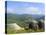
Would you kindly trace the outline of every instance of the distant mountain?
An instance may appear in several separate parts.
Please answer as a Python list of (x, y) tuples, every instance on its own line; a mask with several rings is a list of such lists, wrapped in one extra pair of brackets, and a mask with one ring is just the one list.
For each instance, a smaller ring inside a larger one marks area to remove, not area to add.
[[(30, 21), (35, 20), (39, 21), (40, 19), (44, 19), (46, 17), (43, 15), (37, 15), (25, 14), (13, 14), (9, 13), (5, 16), (7, 16), (7, 24), (13, 23), (17, 23), (18, 25), (22, 27), (26, 27), (27, 25), (26, 21), (27, 22), (32, 22)], [(40, 18), (39, 19), (39, 17), (40, 17)]]
[(13, 17), (14, 16), (18, 18), (29, 17), (29, 16), (33, 18), (34, 19), (44, 19), (46, 17), (43, 15), (37, 15), (25, 14), (13, 14), (9, 13), (9, 14), (6, 15), (8, 16), (12, 16)]
[(31, 16), (35, 19), (40, 19), (38, 20), (42, 19), (45, 19), (45, 15), (33, 15)]

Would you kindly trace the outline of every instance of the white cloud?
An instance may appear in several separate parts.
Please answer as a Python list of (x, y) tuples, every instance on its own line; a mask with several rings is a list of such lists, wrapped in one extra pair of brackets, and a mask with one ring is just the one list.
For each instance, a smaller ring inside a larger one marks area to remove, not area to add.
[(41, 10), (37, 7), (25, 7), (27, 8), (24, 8), (20, 9), (22, 8), (18, 9), (20, 8), (16, 9), (8, 8), (7, 11), (7, 13), (13, 13), (24, 14), (43, 14)]
[[(38, 10), (40, 9), (36, 7), (26, 7), (28, 8), (18, 9), (17, 8), (16, 13), (20, 14), (44, 14), (40, 11), (42, 10)], [(20, 13), (18, 13), (18, 12), (19, 12)]]
[(15, 13), (14, 9), (10, 8), (7, 8), (7, 13)]
[(41, 14), (41, 10), (40, 12), (39, 8), (33, 7), (29, 7), (25, 9), (25, 13), (34, 14)]

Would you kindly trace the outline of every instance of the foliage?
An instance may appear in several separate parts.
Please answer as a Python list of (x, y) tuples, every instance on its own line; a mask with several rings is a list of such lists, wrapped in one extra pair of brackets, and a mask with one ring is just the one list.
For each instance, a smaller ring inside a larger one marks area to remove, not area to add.
[[(28, 26), (26, 22), (32, 22), (30, 21), (35, 20), (39, 21), (39, 19), (42, 19), (44, 20), (44, 15), (35, 15), (31, 16), (33, 15), (25, 14), (7, 14), (7, 24), (17, 23), (18, 25), (25, 28), (24, 30), (20, 30), (16, 31), (17, 30), (11, 29), (8, 25), (7, 28), (7, 32), (8, 34), (12, 33), (10, 34), (14, 33), (12, 34), (17, 33), (23, 33), (26, 32), (24, 33), (35, 32), (41, 32), (45, 31), (41, 29), (35, 30), (34, 30), (26, 28)], [(36, 17), (32, 17), (34, 16), (35, 16)], [(39, 17), (40, 17), (41, 18), (39, 18)]]

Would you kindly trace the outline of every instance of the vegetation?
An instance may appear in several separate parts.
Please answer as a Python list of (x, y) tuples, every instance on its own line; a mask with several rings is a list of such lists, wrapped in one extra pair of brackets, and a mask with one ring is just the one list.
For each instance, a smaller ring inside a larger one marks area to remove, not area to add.
[(28, 24), (30, 24), (26, 22), (32, 22), (34, 20), (38, 21), (37, 22), (41, 20), (41, 18), (44, 22), (44, 15), (36, 15), (24, 14), (7, 14), (7, 23), (8, 24), (16, 23), (23, 28), (25, 29), (23, 30), (17, 30), (17, 31), (13, 28), (11, 28), (7, 25), (7, 32), (9, 34), (20, 33), (24, 33), (37, 32), (43, 32), (45, 30), (41, 29), (37, 29), (37, 30), (27, 28), (29, 27)]

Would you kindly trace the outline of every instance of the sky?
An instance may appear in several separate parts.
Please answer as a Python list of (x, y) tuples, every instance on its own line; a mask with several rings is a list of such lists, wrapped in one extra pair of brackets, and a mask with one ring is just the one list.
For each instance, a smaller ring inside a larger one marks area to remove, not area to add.
[(44, 15), (45, 14), (44, 7), (44, 3), (38, 3), (30, 2), (26, 2), (14, 1), (7, 1), (7, 13), (20, 14), (38, 14), (42, 15), (40, 14)]

